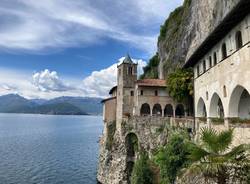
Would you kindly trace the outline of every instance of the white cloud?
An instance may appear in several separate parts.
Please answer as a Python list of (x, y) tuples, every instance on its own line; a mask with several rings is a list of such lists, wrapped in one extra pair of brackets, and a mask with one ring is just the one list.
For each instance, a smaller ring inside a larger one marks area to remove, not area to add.
[[(32, 71), (28, 71), (12, 70), (4, 68), (0, 68), (0, 95), (11, 94), (11, 93), (18, 94), (27, 98), (42, 98), (49, 99), (61, 96), (76, 96), (99, 97), (107, 97), (109, 91), (112, 87), (116, 85), (117, 75), (117, 66), (125, 57), (119, 59), (118, 62), (102, 70), (93, 72), (88, 76), (82, 80), (73, 78), (68, 78), (64, 76), (63, 78), (58, 75), (56, 71), (50, 71), (46, 69), (40, 72), (33, 73)], [(140, 59), (133, 59), (134, 63), (138, 63), (138, 75), (142, 74), (142, 69), (146, 64), (146, 62)]]
[(38, 72), (34, 74), (33, 73), (32, 79), (33, 77), (33, 83), (38, 89), (39, 90), (44, 92), (49, 91), (66, 91), (73, 90), (74, 88), (65, 83), (61, 80), (59, 78), (56, 71), (51, 71), (51, 72), (47, 69), (43, 70), (45, 71)]
[[(85, 91), (85, 93), (90, 95), (91, 96), (96, 96), (105, 97), (107, 96), (110, 89), (117, 84), (117, 64), (121, 63), (124, 59), (124, 57), (123, 57), (121, 58), (120, 58), (118, 63), (114, 64), (111, 66), (105, 69), (98, 71), (96, 71), (92, 72), (92, 74), (83, 80), (83, 88)], [(146, 62), (140, 59), (133, 59), (133, 62), (138, 63), (138, 75), (142, 74), (143, 68), (145, 65), (146, 67)]]
[(128, 43), (133, 47), (139, 48), (151, 53), (155, 50), (158, 31), (158, 27), (164, 20), (169, 12), (174, 8), (182, 3), (182, 0), (178, 0), (174, 1), (170, 0), (135, 0), (116, 1), (110, 0), (97, 0), (94, 2), (91, 0), (76, 0), (72, 1), (64, 0), (44, 0), (40, 1), (30, 0), (2, 0), (0, 3), (0, 48), (11, 50), (20, 50), (33, 51), (50, 50), (50, 48), (62, 48), (76, 46), (87, 46), (91, 44), (98, 44), (102, 42), (107, 38), (111, 38), (117, 40)]

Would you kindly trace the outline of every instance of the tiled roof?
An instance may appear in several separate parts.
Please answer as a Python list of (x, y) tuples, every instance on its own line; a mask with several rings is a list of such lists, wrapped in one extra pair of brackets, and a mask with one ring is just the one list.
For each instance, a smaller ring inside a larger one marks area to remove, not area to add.
[(137, 85), (140, 86), (145, 86), (160, 87), (166, 87), (166, 82), (165, 80), (157, 79), (145, 79), (141, 80), (137, 80)]
[(109, 92), (110, 96), (113, 92), (114, 91), (117, 89), (117, 86), (115, 86), (112, 88), (111, 89)]
[(104, 99), (100, 102), (102, 103), (106, 103), (104, 102), (111, 100), (116, 99), (116, 97), (109, 97), (111, 98)]

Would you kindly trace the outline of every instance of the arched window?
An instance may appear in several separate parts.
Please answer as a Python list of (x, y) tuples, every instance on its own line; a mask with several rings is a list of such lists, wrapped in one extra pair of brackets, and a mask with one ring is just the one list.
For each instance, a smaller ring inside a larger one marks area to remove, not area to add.
[(213, 94), (213, 95), (210, 102), (209, 117), (216, 118), (224, 118), (224, 108), (221, 100), (217, 93)]
[(167, 104), (165, 107), (164, 112), (164, 116), (167, 117), (173, 117), (173, 108), (171, 104)]
[(217, 56), (216, 52), (214, 52), (213, 57), (214, 61), (214, 65), (218, 64), (217, 63)]
[(204, 60), (203, 63), (203, 73), (207, 72), (206, 71), (206, 60)]
[(153, 115), (156, 116), (162, 116), (162, 109), (160, 104), (155, 104), (153, 108)]
[(223, 42), (221, 50), (222, 54), (222, 60), (224, 60), (227, 56), (227, 50), (225, 42), (224, 44)]
[(212, 66), (212, 58), (213, 57), (209, 56), (209, 68), (213, 67)]
[(207, 117), (207, 113), (205, 104), (202, 98), (200, 98), (198, 102), (197, 109), (197, 117)]
[(235, 36), (236, 46), (237, 51), (239, 49), (243, 46), (242, 35), (241, 31), (238, 31)]
[(177, 106), (175, 110), (175, 115), (176, 117), (180, 117), (180, 118), (185, 116), (184, 107), (182, 104), (181, 104), (177, 105)]
[(206, 94), (206, 100), (208, 100), (209, 96), (207, 91)]
[(149, 116), (150, 114), (150, 105), (146, 103), (144, 103), (141, 107), (141, 108), (140, 112), (141, 116)]
[(128, 74), (131, 75), (133, 74), (133, 69), (130, 65), (128, 68)]
[(198, 64), (197, 69), (197, 77), (199, 77), (200, 73), (200, 69)]

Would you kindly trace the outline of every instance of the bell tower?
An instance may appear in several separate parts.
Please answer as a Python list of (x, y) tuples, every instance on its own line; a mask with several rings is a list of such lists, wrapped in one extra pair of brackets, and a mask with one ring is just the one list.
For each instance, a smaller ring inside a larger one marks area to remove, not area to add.
[(124, 117), (132, 115), (133, 111), (134, 102), (135, 88), (135, 84), (137, 80), (137, 64), (133, 63), (133, 62), (129, 55), (127, 55), (121, 64), (118, 65), (117, 76), (117, 111), (116, 115), (117, 125), (117, 129), (120, 130), (120, 126)]

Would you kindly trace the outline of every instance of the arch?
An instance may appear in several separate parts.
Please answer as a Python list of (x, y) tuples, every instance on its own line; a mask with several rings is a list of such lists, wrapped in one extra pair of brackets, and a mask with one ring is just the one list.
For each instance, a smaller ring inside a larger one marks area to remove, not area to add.
[(173, 117), (173, 106), (171, 104), (167, 104), (165, 107), (164, 112), (164, 116), (167, 117)]
[(137, 135), (134, 133), (130, 133), (126, 136), (125, 141), (126, 151), (126, 155), (131, 158), (135, 157), (136, 153), (136, 151), (137, 153), (139, 148), (138, 146), (139, 144)]
[(175, 116), (178, 117), (184, 117), (185, 116), (184, 105), (182, 104), (178, 104), (176, 107), (175, 112)]
[(232, 93), (230, 97), (229, 106), (229, 117), (238, 117), (242, 119), (250, 119), (250, 96), (248, 91), (243, 87), (238, 85), (239, 86), (236, 86)]
[(227, 48), (225, 43), (223, 43), (221, 48), (222, 56), (222, 60), (226, 58), (227, 56)]
[(217, 93), (214, 93), (212, 97), (210, 102), (209, 117), (216, 118), (224, 118), (224, 109), (221, 99)]
[(207, 113), (206, 106), (203, 99), (201, 98), (200, 98), (197, 105), (197, 117), (207, 117)]
[(241, 31), (237, 31), (235, 35), (236, 48), (237, 50), (241, 48), (243, 45), (242, 35)]
[(155, 116), (162, 116), (162, 109), (160, 104), (156, 104), (153, 106), (153, 110), (152, 114)]
[(146, 103), (145, 103), (143, 104), (142, 105), (140, 111), (140, 115), (143, 116), (149, 116), (150, 114), (150, 105)]

